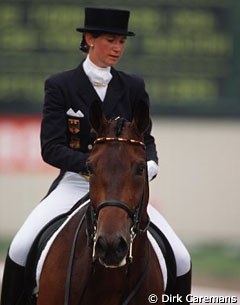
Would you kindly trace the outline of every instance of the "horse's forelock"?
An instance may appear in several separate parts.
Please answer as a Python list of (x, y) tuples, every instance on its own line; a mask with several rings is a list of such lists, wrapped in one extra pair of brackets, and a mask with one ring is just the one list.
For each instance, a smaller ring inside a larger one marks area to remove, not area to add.
[(118, 137), (121, 135), (125, 122), (127, 122), (127, 120), (123, 118), (118, 118), (114, 121), (116, 121), (116, 125), (114, 129), (115, 129), (115, 136)]

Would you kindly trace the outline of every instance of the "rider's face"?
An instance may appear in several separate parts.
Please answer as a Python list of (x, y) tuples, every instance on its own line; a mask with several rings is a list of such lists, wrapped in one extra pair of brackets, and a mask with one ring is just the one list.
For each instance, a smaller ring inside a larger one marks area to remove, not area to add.
[(89, 52), (89, 56), (92, 62), (96, 65), (100, 67), (104, 67), (111, 66), (115, 65), (119, 60), (124, 51), (125, 48), (126, 36), (111, 34), (101, 34), (101, 35), (97, 37), (93, 37), (90, 33), (86, 33), (86, 40), (90, 48)]

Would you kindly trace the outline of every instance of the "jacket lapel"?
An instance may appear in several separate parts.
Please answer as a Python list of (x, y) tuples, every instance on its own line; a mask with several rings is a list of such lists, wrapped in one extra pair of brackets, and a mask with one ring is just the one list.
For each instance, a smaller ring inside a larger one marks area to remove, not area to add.
[(108, 87), (105, 98), (103, 102), (103, 110), (107, 118), (111, 118), (112, 113), (114, 113), (113, 109), (114, 109), (119, 102), (121, 100), (124, 93), (124, 87), (122, 83), (116, 70), (112, 68), (111, 71), (111, 72), (113, 76), (108, 86)]
[(97, 93), (93, 87), (91, 83), (88, 78), (83, 69), (82, 64), (80, 64), (76, 70), (76, 78), (75, 76), (76, 83), (75, 85), (77, 89), (77, 94), (81, 101), (84, 108), (85, 109), (82, 109), (87, 117), (88, 117), (89, 109), (90, 106), (93, 101), (97, 100), (101, 101)]

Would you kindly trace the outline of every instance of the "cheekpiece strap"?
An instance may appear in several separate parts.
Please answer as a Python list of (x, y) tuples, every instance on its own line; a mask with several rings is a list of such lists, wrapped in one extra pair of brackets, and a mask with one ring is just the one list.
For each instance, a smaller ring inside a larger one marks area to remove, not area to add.
[(119, 137), (99, 137), (101, 138), (97, 138), (94, 142), (94, 144), (103, 143), (109, 141), (124, 142), (128, 143), (142, 146), (145, 149), (146, 148), (144, 143), (140, 141), (132, 139), (130, 139)]

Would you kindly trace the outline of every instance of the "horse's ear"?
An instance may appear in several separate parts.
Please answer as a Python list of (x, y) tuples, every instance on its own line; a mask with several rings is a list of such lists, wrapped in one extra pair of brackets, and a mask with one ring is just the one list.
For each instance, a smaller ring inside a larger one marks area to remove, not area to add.
[(133, 122), (141, 134), (145, 132), (148, 127), (150, 123), (149, 111), (149, 107), (147, 103), (145, 102), (139, 101), (141, 102), (138, 102), (134, 110)]
[(102, 105), (100, 101), (96, 100), (90, 105), (89, 118), (89, 120), (91, 127), (95, 130), (98, 135), (101, 130), (102, 130), (107, 121), (102, 109)]

